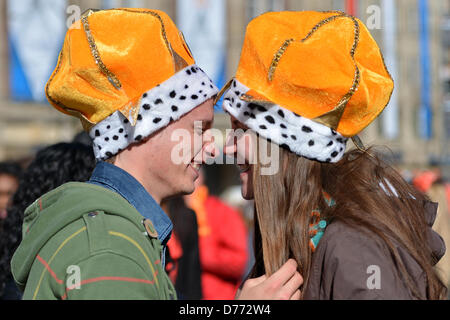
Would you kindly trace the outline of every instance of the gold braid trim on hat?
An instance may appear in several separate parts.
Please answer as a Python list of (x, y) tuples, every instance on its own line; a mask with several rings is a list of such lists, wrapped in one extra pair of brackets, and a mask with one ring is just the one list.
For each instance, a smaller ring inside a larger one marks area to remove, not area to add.
[[(146, 14), (150, 15), (156, 18), (160, 22), (161, 26), (161, 34), (166, 46), (172, 57), (173, 61), (174, 69), (174, 74), (188, 66), (187, 62), (174, 51), (167, 37), (165, 25), (163, 20), (159, 14), (153, 11), (149, 10), (137, 10), (122, 8), (119, 9), (111, 9), (114, 10), (118, 10), (128, 12)], [(128, 119), (129, 119), (132, 126), (135, 126), (139, 112), (139, 106), (132, 103), (129, 103), (120, 110), (121, 113)], [(184, 42), (185, 41), (183, 36), (182, 38)]]
[[(88, 40), (92, 55), (102, 73), (106, 75), (108, 79), (111, 83), (116, 89), (121, 89), (122, 86), (120, 80), (106, 67), (101, 58), (96, 45), (95, 40), (91, 32), (89, 24), (88, 17), (94, 13), (99, 10), (90, 9), (84, 13), (81, 19), (83, 26), (85, 32)], [(171, 44), (168, 40), (164, 23), (160, 15), (152, 11), (148, 10), (132, 10), (124, 8), (119, 9), (109, 9), (112, 10), (117, 10), (134, 13), (142, 13), (151, 15), (156, 18), (160, 22), (161, 26), (161, 30), (162, 36), (167, 48), (171, 54), (173, 58), (175, 73), (182, 69), (188, 66), (185, 60), (178, 55), (172, 48)]]
[(234, 79), (230, 79), (225, 85), (219, 92), (213, 102), (215, 106), (219, 101), (220, 99), (227, 90), (231, 87), (233, 80)]
[[(291, 43), (295, 41), (295, 40), (296, 39), (293, 38), (285, 40), (285, 41), (275, 54), (273, 60), (269, 69), (268, 77), (269, 81), (272, 81), (273, 77), (274, 74), (282, 55), (283, 55), (287, 48)], [(328, 12), (330, 13), (339, 13), (338, 15), (332, 16), (320, 21), (320, 22), (315, 25), (312, 29), (304, 38), (299, 41), (303, 42), (310, 38), (312, 35), (314, 33), (322, 26), (334, 20), (339, 17), (345, 16), (346, 14), (342, 12), (334, 12)]]
[(272, 62), (269, 69), (268, 76), (268, 80), (271, 82), (273, 80), (273, 76), (281, 58), (284, 53), (289, 45), (296, 39), (292, 38), (291, 39), (287, 39), (280, 48), (275, 54)]
[[(355, 60), (354, 56), (359, 40), (360, 29), (358, 21), (354, 17), (343, 12), (335, 11), (329, 11), (323, 13), (338, 13), (337, 15), (331, 16), (318, 22), (304, 38), (299, 41), (302, 43), (309, 39), (320, 27), (339, 18), (348, 18), (352, 20), (354, 24), (354, 42), (349, 54), (353, 60), (355, 67), (355, 73), (353, 83), (350, 89), (340, 100), (336, 107), (332, 110), (314, 119), (313, 120), (329, 127), (335, 130), (337, 129), (338, 125), (347, 104), (357, 90), (360, 83), (360, 71)], [(283, 54), (284, 54), (290, 44), (296, 40), (294, 39), (286, 39), (278, 51), (275, 54), (269, 69), (268, 76), (268, 80), (272, 82), (274, 74)]]
[[(88, 17), (97, 11), (90, 9), (84, 13), (81, 19), (89, 44), (93, 58), (101, 71), (115, 88), (119, 90), (123, 87), (119, 79), (106, 67), (101, 58), (89, 25)], [(166, 30), (163, 20), (159, 14), (153, 11), (147, 10), (135, 10), (123, 8), (118, 9), (108, 9), (111, 10), (117, 10), (134, 13), (141, 13), (150, 15), (156, 18), (161, 25), (161, 34), (166, 46), (172, 57), (174, 68), (174, 74), (188, 66), (187, 62), (179, 55), (173, 49), (167, 37)], [(133, 126), (136, 124), (139, 113), (139, 106), (130, 101), (129, 103), (124, 106), (119, 110), (130, 122)]]
[(354, 42), (350, 54), (355, 66), (355, 73), (353, 83), (348, 93), (345, 94), (336, 107), (332, 110), (314, 119), (313, 120), (328, 126), (336, 131), (339, 124), (339, 122), (345, 110), (345, 107), (359, 87), (361, 76), (360, 71), (357, 65), (356, 61), (354, 57), (359, 40), (360, 30), (358, 21), (352, 16), (346, 15), (344, 17), (350, 18), (354, 24)]
[[(180, 57), (172, 47), (167, 37), (166, 29), (163, 20), (159, 14), (153, 11), (149, 10), (135, 10), (123, 8), (118, 9), (110, 9), (113, 10), (118, 10), (127, 12), (138, 13), (148, 14), (158, 19), (161, 25), (161, 33), (167, 48), (171, 54), (173, 58), (174, 66), (174, 71), (175, 73), (183, 69), (189, 65), (181, 56)], [(187, 42), (186, 42), (182, 33), (180, 31), (180, 36), (188, 48)], [(192, 56), (191, 52), (188, 52)], [(189, 50), (190, 51), (190, 47)]]
[(119, 79), (106, 67), (101, 58), (93, 36), (91, 32), (88, 19), (90, 15), (97, 11), (90, 9), (82, 15), (81, 19), (83, 26), (89, 45), (92, 55), (96, 63), (101, 71), (107, 78), (112, 85), (118, 90), (122, 89), (122, 85)]

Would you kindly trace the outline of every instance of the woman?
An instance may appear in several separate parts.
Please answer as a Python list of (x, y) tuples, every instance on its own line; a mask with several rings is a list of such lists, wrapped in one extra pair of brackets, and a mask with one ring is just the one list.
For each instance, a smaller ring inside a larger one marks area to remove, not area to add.
[[(379, 48), (362, 22), (342, 12), (272, 12), (256, 17), (248, 26), (236, 77), (226, 86), (223, 107), (230, 115), (233, 129), (250, 129), (245, 134), (229, 137), (224, 153), (246, 160), (240, 165), (243, 197), (255, 200), (255, 250), (256, 262), (250, 278), (271, 274), (290, 258), (295, 259), (303, 279), (302, 296), (305, 299), (444, 299), (446, 289), (433, 270), (433, 266), (443, 254), (445, 247), (440, 237), (431, 231), (437, 207), (405, 182), (396, 171), (379, 159), (373, 149), (365, 150), (356, 135), (373, 121), (388, 104), (393, 88), (393, 81), (386, 68)], [(279, 169), (273, 174), (261, 174), (267, 165), (266, 147), (260, 141), (268, 141), (273, 161), (268, 165)], [(348, 138), (354, 141), (358, 149), (345, 153)], [(251, 139), (252, 133), (256, 133), (259, 139)]]

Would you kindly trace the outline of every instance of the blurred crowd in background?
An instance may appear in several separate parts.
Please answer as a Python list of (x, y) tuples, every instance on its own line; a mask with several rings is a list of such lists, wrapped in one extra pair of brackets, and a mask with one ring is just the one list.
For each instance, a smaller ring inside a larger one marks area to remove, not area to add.
[[(433, 228), (450, 244), (450, 0), (180, 0), (19, 0), (5, 0), (0, 3), (0, 255), (0, 299), (21, 299), (11, 277), (9, 262), (21, 239), (23, 211), (40, 196), (66, 182), (88, 180), (95, 163), (89, 136), (81, 132), (79, 121), (59, 114), (45, 102), (44, 87), (54, 67), (67, 28), (87, 8), (140, 7), (164, 10), (172, 17), (182, 31), (197, 61), (220, 87), (227, 81), (237, 65), (246, 25), (252, 18), (266, 11), (291, 10), (341, 10), (357, 16), (367, 25), (384, 52), (386, 63), (396, 83), (395, 93), (385, 113), (361, 135), (366, 144), (387, 145), (384, 156), (401, 172), (406, 180), (439, 204), (439, 213)], [(232, 299), (237, 288), (252, 266), (253, 203), (242, 199), (237, 170), (233, 165), (211, 165), (204, 167), (194, 194), (163, 203), (163, 208), (174, 223), (174, 233), (168, 245), (166, 269), (182, 299)], [(449, 251), (437, 266), (445, 283), (450, 284), (450, 255)], [(215, 128), (224, 131), (230, 127), (228, 118), (222, 111), (219, 103), (216, 107)], [(221, 150), (223, 141), (218, 140), (218, 146)]]

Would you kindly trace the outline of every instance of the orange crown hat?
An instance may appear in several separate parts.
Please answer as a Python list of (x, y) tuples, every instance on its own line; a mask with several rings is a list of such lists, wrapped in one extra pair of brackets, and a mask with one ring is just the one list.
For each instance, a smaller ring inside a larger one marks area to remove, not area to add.
[(104, 160), (116, 154), (132, 143), (140, 141), (151, 134), (179, 118), (219, 92), (208, 76), (197, 66), (181, 32), (177, 28), (168, 15), (161, 11), (155, 10), (127, 8), (98, 11), (89, 10), (81, 16), (81, 20), (74, 23), (68, 31), (59, 57), (57, 66), (47, 84), (46, 93), (49, 102), (59, 111), (79, 118), (93, 140), (95, 156), (99, 159)]
[(354, 137), (375, 119), (387, 105), (393, 90), (393, 81), (385, 65), (380, 49), (363, 23), (356, 18), (341, 12), (323, 12), (306, 11), (302, 12), (271, 12), (263, 14), (250, 22), (247, 29), (238, 69), (235, 76), (221, 92), (226, 92), (223, 105), (226, 111), (261, 135), (299, 155), (322, 162), (336, 162), (342, 158), (348, 138)]

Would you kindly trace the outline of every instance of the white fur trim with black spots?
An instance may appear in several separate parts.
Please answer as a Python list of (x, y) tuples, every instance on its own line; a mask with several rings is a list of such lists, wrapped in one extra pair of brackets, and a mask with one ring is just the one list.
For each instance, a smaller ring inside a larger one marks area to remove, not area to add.
[(240, 97), (251, 89), (234, 79), (229, 89), (224, 95), (223, 106), (224, 110), (233, 116), (239, 121), (263, 137), (296, 154), (315, 161), (331, 163), (337, 162), (341, 159), (345, 152), (348, 139), (326, 126), (307, 118), (301, 116), (278, 105), (264, 105), (243, 101)]

